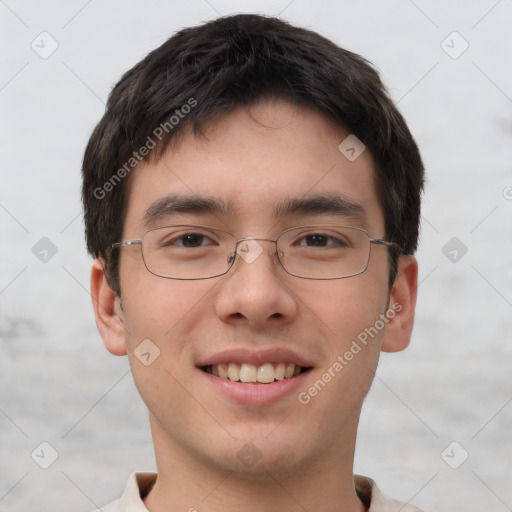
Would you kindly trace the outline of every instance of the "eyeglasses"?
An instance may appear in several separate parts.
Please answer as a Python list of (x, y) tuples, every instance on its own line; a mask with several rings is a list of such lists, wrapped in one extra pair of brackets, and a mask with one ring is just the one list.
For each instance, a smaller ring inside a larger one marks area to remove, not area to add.
[(254, 238), (250, 237), (238, 239), (232, 233), (219, 228), (202, 225), (177, 225), (155, 228), (146, 232), (141, 239), (121, 242), (112, 244), (112, 249), (140, 244), (144, 264), (150, 273), (163, 278), (185, 280), (196, 280), (214, 278), (225, 274), (231, 269), (238, 255), (248, 263), (255, 261), (263, 252), (263, 246), (258, 242), (270, 242), (275, 244), (274, 261), (279, 262), (287, 273), (298, 278), (321, 280), (341, 279), (362, 274), (368, 266), (372, 244), (399, 247), (395, 243), (379, 239), (372, 239), (365, 230), (359, 228), (328, 224), (324, 225), (310, 225), (290, 228), (284, 231), (275, 239)]

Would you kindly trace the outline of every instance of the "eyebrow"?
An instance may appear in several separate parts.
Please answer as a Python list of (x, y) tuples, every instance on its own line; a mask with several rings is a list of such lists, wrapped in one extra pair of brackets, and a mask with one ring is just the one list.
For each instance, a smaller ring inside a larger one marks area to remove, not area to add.
[(159, 199), (150, 205), (146, 210), (143, 217), (143, 222), (149, 226), (155, 223), (165, 217), (177, 213), (186, 213), (184, 214), (196, 213), (203, 214), (208, 213), (220, 215), (227, 215), (231, 209), (226, 203), (218, 199), (195, 196), (180, 196), (173, 194), (169, 194)]
[[(299, 198), (292, 198), (286, 199), (275, 205), (273, 209), (274, 218), (280, 218), (295, 214), (332, 214), (347, 217), (364, 223), (366, 219), (366, 212), (363, 206), (339, 195), (315, 195)], [(196, 196), (184, 196), (173, 194), (169, 194), (152, 203), (146, 210), (143, 217), (143, 222), (148, 226), (153, 225), (163, 218), (177, 213), (192, 214), (210, 214), (225, 216), (234, 213), (234, 208), (229, 204), (219, 198), (212, 198)]]
[(343, 216), (361, 222), (366, 222), (367, 217), (365, 208), (360, 204), (354, 202), (345, 197), (337, 195), (313, 195), (295, 199), (289, 199), (277, 205), (274, 209), (274, 213), (275, 217), (282, 217), (293, 214), (333, 214)]

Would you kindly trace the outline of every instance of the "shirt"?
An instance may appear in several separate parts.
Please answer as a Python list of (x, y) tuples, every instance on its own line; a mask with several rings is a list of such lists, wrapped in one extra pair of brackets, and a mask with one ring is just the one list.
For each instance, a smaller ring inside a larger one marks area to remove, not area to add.
[[(156, 480), (158, 474), (154, 473), (132, 473), (129, 478), (124, 492), (121, 497), (108, 505), (93, 512), (149, 512), (143, 502), (143, 498), (148, 494)], [(355, 475), (355, 481), (357, 493), (365, 505), (369, 508), (368, 512), (422, 512), (421, 510), (411, 505), (387, 498), (383, 496), (374, 481), (366, 477)]]

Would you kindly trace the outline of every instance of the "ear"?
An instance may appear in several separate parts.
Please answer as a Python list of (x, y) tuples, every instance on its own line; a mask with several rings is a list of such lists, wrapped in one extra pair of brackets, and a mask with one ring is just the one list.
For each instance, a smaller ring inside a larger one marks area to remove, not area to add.
[(97, 327), (108, 351), (115, 355), (127, 355), (126, 342), (126, 333), (124, 323), (124, 315), (121, 308), (120, 299), (111, 288), (107, 281), (104, 268), (106, 263), (103, 259), (99, 258), (93, 261), (91, 273), (91, 294)]
[(400, 256), (398, 262), (397, 275), (393, 284), (388, 305), (388, 310), (386, 315), (389, 320), (384, 331), (382, 347), (382, 351), (387, 352), (395, 352), (403, 350), (409, 345), (413, 326), (417, 292), (417, 283), (418, 267), (417, 260), (412, 256)]

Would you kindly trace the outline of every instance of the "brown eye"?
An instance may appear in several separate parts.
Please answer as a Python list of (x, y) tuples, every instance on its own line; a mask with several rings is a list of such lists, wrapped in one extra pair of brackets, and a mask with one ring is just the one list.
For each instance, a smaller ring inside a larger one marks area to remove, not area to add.
[(308, 234), (302, 237), (298, 241), (298, 246), (315, 247), (327, 247), (331, 246), (336, 247), (348, 247), (349, 243), (344, 239), (340, 236), (335, 237), (330, 235), (319, 233), (315, 233), (311, 234)]
[(214, 243), (210, 237), (204, 234), (200, 233), (188, 232), (187, 234), (186, 232), (182, 234), (173, 234), (164, 238), (159, 245), (163, 248), (181, 247), (182, 248), (196, 248), (211, 245)]
[(197, 247), (203, 245), (203, 241), (204, 241), (206, 237), (204, 236), (205, 235), (192, 233), (193, 234), (188, 234), (184, 235), (179, 238), (182, 242), (183, 247)]

